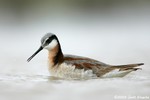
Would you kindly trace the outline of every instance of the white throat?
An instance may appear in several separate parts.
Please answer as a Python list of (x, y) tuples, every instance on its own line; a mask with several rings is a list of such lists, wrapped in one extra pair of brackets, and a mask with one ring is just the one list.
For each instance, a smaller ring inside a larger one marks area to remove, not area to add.
[(56, 39), (52, 40), (50, 44), (44, 47), (45, 49), (50, 50), (54, 48), (58, 45), (58, 43)]

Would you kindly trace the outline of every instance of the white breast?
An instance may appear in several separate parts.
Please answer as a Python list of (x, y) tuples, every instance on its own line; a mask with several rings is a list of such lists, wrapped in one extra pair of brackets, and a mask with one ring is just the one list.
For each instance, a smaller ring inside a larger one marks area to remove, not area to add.
[[(96, 75), (95, 73), (94, 75), (92, 70), (86, 70), (86, 71), (83, 69), (75, 69), (75, 66), (70, 64), (69, 65), (65, 63), (62, 63), (62, 64), (58, 66), (58, 65), (52, 67), (49, 63), (49, 70), (51, 75), (54, 76), (67, 79), (85, 79), (98, 78)], [(114, 70), (105, 74), (106, 75), (101, 76), (101, 78), (110, 78), (119, 77), (123, 77), (130, 73), (131, 72), (133, 71), (131, 70), (123, 71), (119, 71), (118, 69), (116, 70)]]
[(86, 71), (83, 69), (75, 69), (75, 66), (73, 65), (69, 65), (65, 63), (62, 63), (62, 64), (58, 66), (59, 65), (53, 66), (54, 67), (49, 66), (49, 70), (52, 76), (60, 77), (60, 78), (75, 79), (80, 79), (83, 78), (81, 79), (95, 78), (96, 76), (97, 75), (93, 74), (92, 70), (86, 70)]

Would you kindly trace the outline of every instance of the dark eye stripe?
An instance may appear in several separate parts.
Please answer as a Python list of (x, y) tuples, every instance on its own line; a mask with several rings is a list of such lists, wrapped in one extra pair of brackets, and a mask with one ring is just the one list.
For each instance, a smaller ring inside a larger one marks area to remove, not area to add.
[(43, 44), (48, 45), (55, 37), (56, 36), (52, 36), (46, 39), (45, 40)]
[(50, 39), (47, 39), (45, 43), (50, 43)]

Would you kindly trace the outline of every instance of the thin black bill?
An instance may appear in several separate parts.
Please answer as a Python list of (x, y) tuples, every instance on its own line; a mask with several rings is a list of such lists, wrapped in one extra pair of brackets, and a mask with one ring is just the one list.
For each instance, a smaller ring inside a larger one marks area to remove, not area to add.
[(28, 62), (37, 54), (44, 48), (41, 46), (40, 47), (32, 56), (27, 59)]

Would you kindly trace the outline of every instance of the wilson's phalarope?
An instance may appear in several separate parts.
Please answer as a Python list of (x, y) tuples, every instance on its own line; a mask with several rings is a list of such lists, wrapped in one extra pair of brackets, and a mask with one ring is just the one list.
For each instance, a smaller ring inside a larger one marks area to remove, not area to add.
[(28, 62), (38, 53), (43, 49), (47, 49), (49, 53), (48, 56), (48, 64), (49, 70), (51, 74), (51, 75), (62, 78), (89, 78), (106, 77), (122, 77), (133, 71), (140, 69), (141, 68), (136, 68), (139, 66), (145, 64), (143, 63), (134, 64), (122, 65), (116, 65), (118, 66), (113, 65), (109, 65), (96, 60), (84, 57), (77, 56), (71, 55), (65, 55), (62, 53), (61, 46), (58, 39), (56, 35), (51, 33), (47, 33), (46, 35), (42, 37), (41, 41), (41, 45), (39, 49), (27, 60)]

